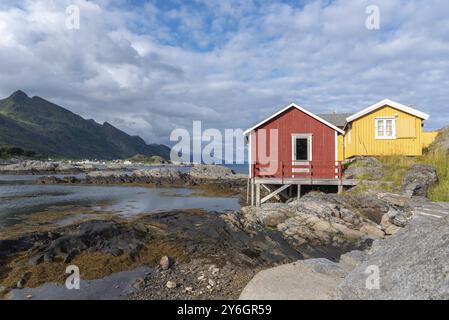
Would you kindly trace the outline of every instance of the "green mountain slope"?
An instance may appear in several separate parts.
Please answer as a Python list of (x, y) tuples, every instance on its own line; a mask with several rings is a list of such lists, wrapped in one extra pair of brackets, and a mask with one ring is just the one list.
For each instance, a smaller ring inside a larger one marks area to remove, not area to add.
[(102, 125), (92, 120), (87, 120), (57, 105), (38, 97), (28, 97), (23, 91), (17, 91), (9, 97), (0, 101), (0, 146), (12, 146), (34, 151), (40, 154), (57, 157), (111, 159), (128, 158), (137, 154), (152, 156), (156, 155), (168, 159), (170, 150), (167, 146), (154, 144), (147, 145), (143, 139), (137, 136), (131, 136), (107, 123)]

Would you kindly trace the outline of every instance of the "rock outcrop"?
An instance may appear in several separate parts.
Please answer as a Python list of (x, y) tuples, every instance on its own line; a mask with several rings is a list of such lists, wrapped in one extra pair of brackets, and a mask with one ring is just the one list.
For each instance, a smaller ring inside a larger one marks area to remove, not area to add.
[(14, 163), (3, 165), (0, 166), (0, 174), (53, 174), (70, 173), (74, 173), (87, 172), (95, 169), (94, 165), (86, 164), (79, 164), (66, 162), (52, 161), (28, 160), (18, 161)]
[[(415, 219), (395, 236), (389, 238), (383, 242), (377, 242), (370, 251), (367, 259), (361, 264), (351, 271), (337, 289), (336, 298), (343, 299), (381, 299), (385, 300), (398, 299), (440, 299), (445, 300), (449, 299), (449, 270), (447, 264), (449, 260), (449, 215), (441, 219), (428, 219), (421, 217)], [(379, 270), (379, 289), (367, 286), (367, 279), (374, 270)]]
[[(370, 249), (365, 251), (352, 251), (341, 256), (338, 262), (325, 259), (309, 259), (263, 271), (256, 275), (242, 292), (241, 299), (378, 299), (382, 300), (403, 299), (449, 299), (449, 270), (447, 266), (449, 255), (447, 248), (449, 244), (449, 205), (438, 205), (422, 200), (410, 203), (413, 211), (425, 208), (438, 211), (439, 215), (418, 214), (393, 236), (375, 241)], [(403, 202), (406, 197), (384, 195), (384, 199), (397, 204)]]
[(349, 164), (348, 168), (344, 171), (344, 178), (349, 179), (359, 179), (366, 180), (364, 179), (373, 180), (381, 180), (384, 174), (383, 171), (383, 166), (381, 162), (377, 159), (373, 157), (359, 157)]
[(367, 248), (372, 241), (395, 233), (408, 222), (412, 214), (406, 197), (389, 194), (366, 195), (362, 196), (312, 193), (302, 198), (288, 203), (270, 203), (264, 204), (260, 207), (243, 207), (239, 217), (239, 223), (247, 228), (260, 229), (268, 227), (275, 228), (306, 258), (320, 257), (315, 253), (320, 252), (321, 257), (326, 257), (332, 260), (337, 260), (341, 254), (359, 248)]
[(416, 164), (418, 165), (413, 165), (405, 175), (401, 189), (402, 193), (410, 197), (414, 196), (418, 196), (427, 197), (428, 191), (431, 187), (435, 185), (438, 181), (437, 173), (434, 167), (430, 165), (420, 164)]

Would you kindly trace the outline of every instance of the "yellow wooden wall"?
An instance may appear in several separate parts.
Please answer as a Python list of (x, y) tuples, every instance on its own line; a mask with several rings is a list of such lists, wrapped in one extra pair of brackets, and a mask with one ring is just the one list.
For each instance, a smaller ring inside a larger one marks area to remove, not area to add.
[(425, 148), (429, 146), (434, 141), (438, 134), (439, 133), (435, 131), (433, 132), (423, 132), (422, 147)]
[[(423, 143), (422, 120), (419, 118), (388, 106), (385, 106), (352, 122), (351, 139), (349, 139), (348, 127), (346, 128), (345, 143), (345, 158), (349, 158), (355, 156), (372, 156), (395, 155), (417, 156), (422, 154)], [(390, 140), (381, 140), (375, 139), (375, 117), (396, 117), (396, 126), (397, 138)]]
[(342, 134), (338, 134), (338, 161), (343, 161), (345, 159), (344, 154), (344, 136)]

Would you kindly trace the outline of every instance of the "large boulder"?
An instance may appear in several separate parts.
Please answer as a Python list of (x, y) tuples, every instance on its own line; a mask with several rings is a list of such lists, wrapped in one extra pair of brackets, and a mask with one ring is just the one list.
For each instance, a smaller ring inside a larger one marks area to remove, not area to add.
[(428, 193), (429, 188), (436, 184), (438, 180), (436, 171), (434, 167), (430, 165), (418, 164), (411, 167), (405, 176), (402, 185), (401, 190), (403, 194), (409, 197), (415, 196), (419, 196), (426, 197)]
[[(395, 236), (383, 241), (376, 242), (365, 261), (356, 267), (337, 288), (336, 298), (343, 299), (380, 299), (384, 300), (399, 299), (438, 299), (445, 300), (449, 299), (449, 268), (447, 264), (449, 260), (449, 216), (439, 219), (431, 219), (427, 217), (417, 217), (403, 229), (398, 232)], [(377, 270), (379, 274), (379, 289), (367, 285), (367, 279), (369, 284), (373, 284), (368, 277), (374, 278)]]
[(244, 300), (321, 300), (332, 299), (334, 290), (338, 284), (347, 274), (346, 270), (336, 263), (329, 260), (320, 258), (321, 259), (310, 259), (279, 266), (259, 272), (249, 283), (242, 292), (239, 299)]

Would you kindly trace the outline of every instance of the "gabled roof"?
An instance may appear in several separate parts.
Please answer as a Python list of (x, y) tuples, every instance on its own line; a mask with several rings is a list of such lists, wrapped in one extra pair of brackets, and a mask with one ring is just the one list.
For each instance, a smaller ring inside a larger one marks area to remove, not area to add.
[(352, 113), (334, 113), (330, 114), (318, 114), (317, 116), (342, 129), (346, 124), (346, 118), (352, 115)]
[(344, 135), (344, 131), (336, 126), (318, 116), (307, 110), (299, 106), (294, 103), (291, 103), (291, 104), (282, 109), (254, 126), (248, 129), (244, 132), (244, 135), (247, 135), (265, 123), (286, 111), (291, 108), (295, 108), (305, 113), (315, 119), (319, 121), (338, 132)]
[(366, 108), (359, 112), (354, 114), (346, 119), (348, 123), (349, 122), (353, 121), (359, 118), (380, 108), (386, 105), (415, 116), (424, 120), (427, 120), (429, 117), (429, 115), (412, 108), (396, 102), (389, 99), (385, 99), (377, 103)]

